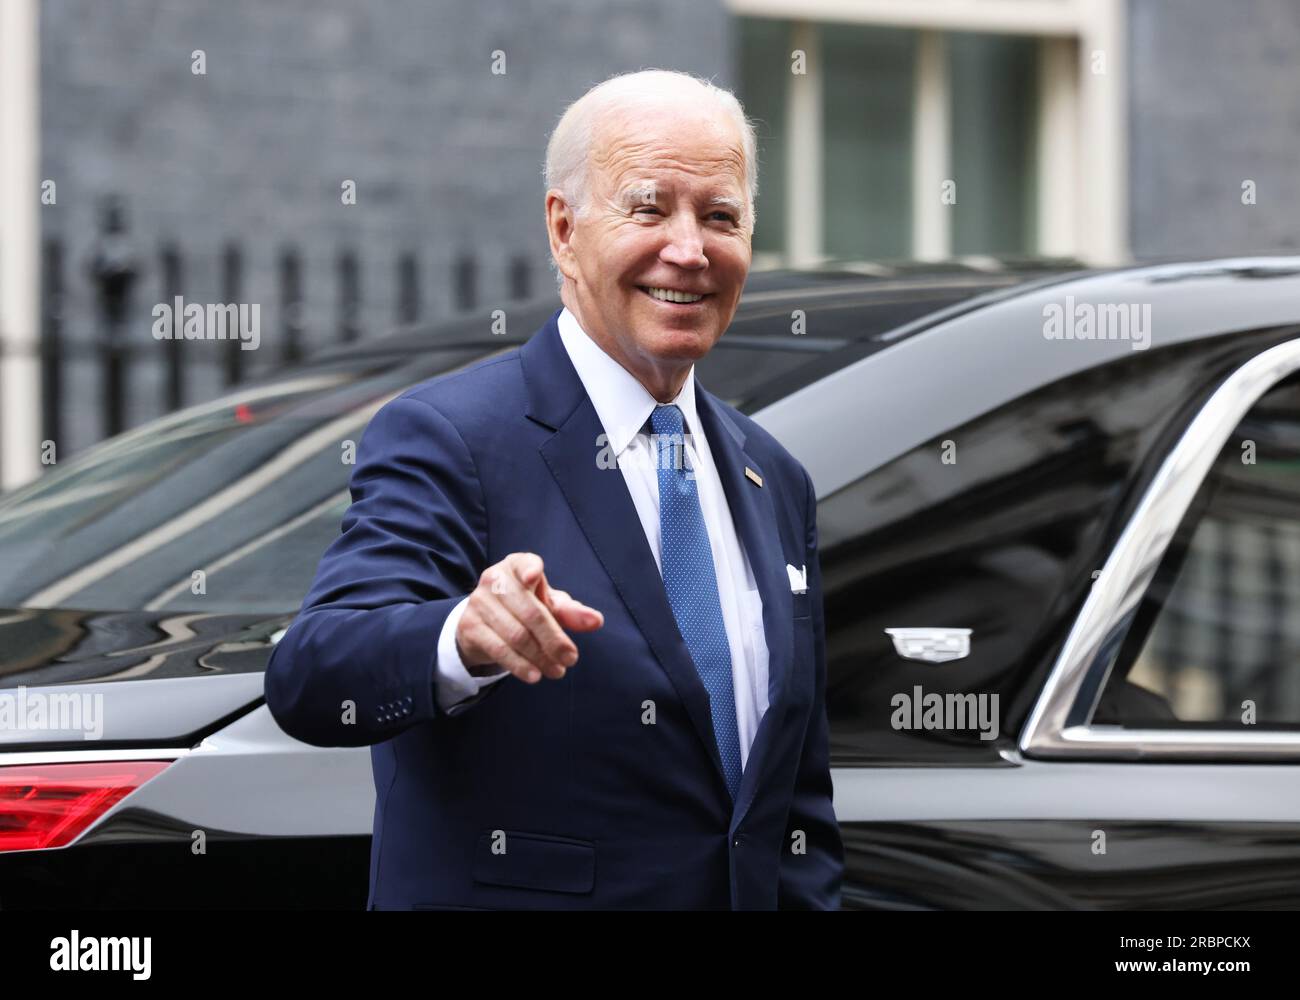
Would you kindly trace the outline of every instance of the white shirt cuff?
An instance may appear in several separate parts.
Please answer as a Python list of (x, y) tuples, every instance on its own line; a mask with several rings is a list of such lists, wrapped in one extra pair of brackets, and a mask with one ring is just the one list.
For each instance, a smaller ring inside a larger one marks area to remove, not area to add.
[(455, 640), (456, 630), (469, 598), (465, 597), (447, 616), (438, 641), (435, 686), (436, 699), (440, 709), (449, 714), (457, 714), (453, 709), (463, 709), (469, 707), (468, 702), (481, 693), (483, 689), (508, 675), (509, 671), (502, 669), (497, 673), (484, 676), (471, 675), (460, 657)]

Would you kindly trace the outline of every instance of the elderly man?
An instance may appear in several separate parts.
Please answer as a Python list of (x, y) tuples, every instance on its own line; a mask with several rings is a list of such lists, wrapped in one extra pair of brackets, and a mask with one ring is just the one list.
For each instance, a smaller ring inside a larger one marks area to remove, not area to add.
[(823, 625), (812, 483), (804, 469), (763, 429), (695, 384), (693, 364), (714, 346), (733, 318), (751, 260), (756, 168), (754, 133), (734, 95), (686, 74), (649, 71), (611, 78), (568, 107), (547, 147), (546, 219), (563, 307), (520, 348), (410, 389), (376, 413), (361, 441), (341, 536), (326, 551), (301, 612), (275, 650), (266, 675), (267, 704), (287, 733), (317, 745), (371, 745), (377, 795), (369, 895), (370, 908), (837, 908), (843, 860), (828, 764)]

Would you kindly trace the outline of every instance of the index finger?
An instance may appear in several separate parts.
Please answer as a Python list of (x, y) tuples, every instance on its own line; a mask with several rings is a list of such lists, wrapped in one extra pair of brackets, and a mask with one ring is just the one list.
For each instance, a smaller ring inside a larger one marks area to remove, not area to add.
[[(510, 562), (511, 570), (500, 589), (499, 598), (506, 609), (527, 629), (543, 652), (555, 664), (566, 668), (576, 661), (577, 648), (552, 613), (549, 607), (519, 575), (530, 576), (536, 565), (519, 566), (519, 560)], [(546, 586), (544, 572), (540, 572), (532, 584), (540, 589)], [(494, 585), (494, 593), (499, 589)]]

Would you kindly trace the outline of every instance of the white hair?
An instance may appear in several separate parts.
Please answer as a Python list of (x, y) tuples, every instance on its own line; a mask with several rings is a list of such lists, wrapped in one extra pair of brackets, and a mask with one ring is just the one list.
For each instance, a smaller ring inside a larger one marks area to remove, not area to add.
[[(758, 193), (757, 142), (754, 122), (746, 116), (740, 102), (732, 92), (716, 85), (709, 80), (682, 72), (651, 69), (614, 76), (593, 87), (566, 108), (547, 143), (544, 179), (547, 190), (558, 189), (577, 217), (583, 217), (590, 209), (589, 158), (593, 141), (600, 123), (612, 114), (640, 106), (661, 104), (684, 96), (711, 103), (735, 124), (741, 137), (745, 164), (747, 212), (751, 232), (756, 219), (754, 204)], [(552, 257), (559, 287), (563, 286), (563, 274)]]

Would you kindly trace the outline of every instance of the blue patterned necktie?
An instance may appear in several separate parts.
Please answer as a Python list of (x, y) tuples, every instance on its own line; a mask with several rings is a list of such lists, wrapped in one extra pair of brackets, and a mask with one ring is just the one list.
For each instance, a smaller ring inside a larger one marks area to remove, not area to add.
[(660, 511), (662, 576), (670, 605), (710, 701), (712, 722), (724, 773), (733, 801), (737, 793), (742, 771), (730, 649), (721, 608), (712, 552), (693, 474), (686, 468), (682, 411), (675, 405), (660, 405), (649, 418), (655, 435)]

